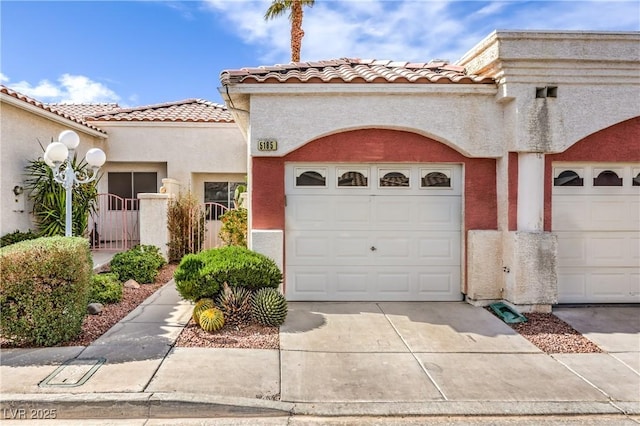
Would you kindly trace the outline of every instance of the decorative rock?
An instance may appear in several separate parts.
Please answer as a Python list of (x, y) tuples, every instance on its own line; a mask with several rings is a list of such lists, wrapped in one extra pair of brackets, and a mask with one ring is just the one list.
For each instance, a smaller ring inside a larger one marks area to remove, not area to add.
[(124, 287), (127, 288), (131, 288), (136, 289), (140, 288), (140, 284), (135, 281), (136, 280), (130, 279), (124, 283)]
[(88, 313), (92, 315), (96, 315), (102, 312), (104, 306), (100, 303), (90, 303), (88, 306)]

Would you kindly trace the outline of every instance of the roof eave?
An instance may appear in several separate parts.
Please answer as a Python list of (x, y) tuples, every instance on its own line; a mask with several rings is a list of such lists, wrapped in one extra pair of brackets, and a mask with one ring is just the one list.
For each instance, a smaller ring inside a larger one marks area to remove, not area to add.
[(8, 104), (22, 109), (63, 125), (86, 134), (106, 140), (108, 136), (106, 132), (99, 129), (94, 129), (86, 125), (65, 117), (59, 114), (42, 108), (2, 92), (0, 92), (0, 99)]
[[(262, 94), (324, 94), (347, 93), (370, 94), (387, 93), (410, 94), (447, 93), (478, 93), (495, 94), (498, 86), (494, 81), (490, 83), (465, 83), (455, 82), (446, 84), (432, 83), (387, 83), (383, 84), (361, 83), (330, 83), (316, 84), (294, 83), (281, 83), (275, 84), (271, 83), (229, 84), (220, 88), (220, 92), (225, 100), (231, 100), (235, 103), (241, 95)], [(228, 104), (228, 108), (231, 112), (233, 106)]]

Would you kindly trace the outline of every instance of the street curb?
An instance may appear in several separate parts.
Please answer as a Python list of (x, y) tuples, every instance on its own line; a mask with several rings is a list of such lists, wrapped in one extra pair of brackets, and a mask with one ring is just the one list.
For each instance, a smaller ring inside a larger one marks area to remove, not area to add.
[(0, 398), (0, 410), (4, 413), (26, 413), (26, 419), (32, 419), (31, 413), (50, 413), (54, 410), (56, 419), (125, 419), (148, 418), (200, 418), (223, 417), (261, 417), (290, 416), (294, 404), (283, 403), (276, 401), (259, 400), (244, 398), (234, 398), (172, 393), (93, 393), (91, 394), (3, 394)]
[(0, 408), (4, 413), (23, 409), (28, 419), (30, 413), (40, 413), (55, 410), (56, 419), (102, 419), (171, 418), (264, 417), (312, 416), (325, 417), (360, 416), (537, 416), (560, 415), (640, 415), (640, 404), (636, 402), (581, 401), (437, 401), (415, 402), (358, 402), (350, 403), (338, 402), (300, 403), (179, 393), (95, 393), (91, 394), (5, 394), (0, 397)]

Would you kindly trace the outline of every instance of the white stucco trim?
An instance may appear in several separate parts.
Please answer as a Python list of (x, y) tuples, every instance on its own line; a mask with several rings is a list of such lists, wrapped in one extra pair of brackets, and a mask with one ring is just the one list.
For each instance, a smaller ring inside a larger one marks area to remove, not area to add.
[(284, 273), (284, 230), (250, 230), (250, 249), (271, 258), (276, 264), (280, 270)]
[(545, 168), (544, 155), (540, 153), (518, 153), (518, 193), (517, 216), (517, 226), (519, 231), (536, 232), (543, 231), (544, 199), (544, 172)]

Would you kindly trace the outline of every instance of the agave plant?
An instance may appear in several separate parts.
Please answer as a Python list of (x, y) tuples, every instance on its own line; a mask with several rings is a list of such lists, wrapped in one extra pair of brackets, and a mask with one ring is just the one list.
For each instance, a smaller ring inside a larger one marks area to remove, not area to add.
[[(33, 211), (38, 229), (38, 234), (44, 236), (65, 235), (65, 208), (66, 192), (63, 186), (55, 181), (53, 177), (53, 170), (40, 158), (30, 161), (26, 168), (27, 177), (25, 186), (29, 193), (29, 197), (34, 202)], [(75, 185), (72, 190), (72, 231), (74, 236), (84, 236), (87, 230), (89, 214), (94, 212), (96, 207), (98, 179), (87, 184)], [(75, 154), (71, 166), (80, 174), (88, 173), (88, 166), (85, 160), (78, 162)]]

